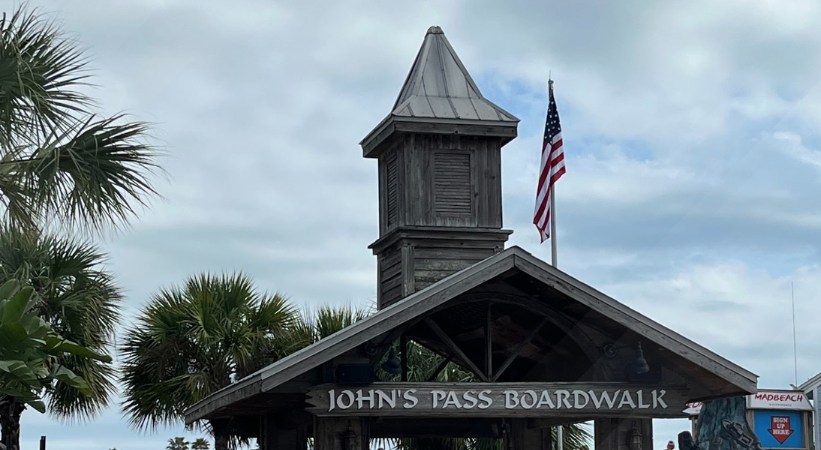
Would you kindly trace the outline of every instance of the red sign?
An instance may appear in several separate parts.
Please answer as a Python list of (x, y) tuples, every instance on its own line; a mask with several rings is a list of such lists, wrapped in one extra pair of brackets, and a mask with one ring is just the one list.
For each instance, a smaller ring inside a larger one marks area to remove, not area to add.
[(771, 428), (767, 431), (782, 445), (792, 434), (794, 430), (791, 427), (790, 416), (771, 416)]

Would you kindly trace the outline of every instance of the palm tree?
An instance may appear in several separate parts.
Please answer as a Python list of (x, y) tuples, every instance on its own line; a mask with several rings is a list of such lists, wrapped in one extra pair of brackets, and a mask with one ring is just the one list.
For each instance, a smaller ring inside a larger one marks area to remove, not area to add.
[[(40, 235), (36, 230), (21, 230), (0, 224), (0, 284), (13, 280), (31, 287), (38, 296), (32, 304), (33, 311), (63, 338), (99, 353), (106, 353), (119, 317), (118, 310), (122, 295), (109, 274), (100, 268), (106, 257), (92, 245), (79, 241)], [(50, 385), (45, 394), (50, 414), (66, 418), (89, 418), (106, 406), (114, 390), (114, 372), (109, 360), (103, 361), (70, 354), (62, 354), (51, 358), (50, 364), (55, 367), (66, 367), (85, 381), (83, 389), (64, 383)], [(11, 417), (5, 418), (12, 427), (19, 427), (19, 418), (25, 407), (23, 400), (10, 395), (3, 399), (10, 405), (11, 409), (0, 409), (0, 415), (13, 410)]]
[(93, 100), (76, 89), (88, 83), (87, 59), (72, 40), (65, 38), (57, 26), (34, 11), (20, 7), (12, 13), (0, 15), (0, 208), (12, 223), (29, 229), (53, 222), (100, 231), (108, 226), (127, 223), (137, 205), (143, 205), (155, 192), (148, 178), (155, 165), (155, 151), (142, 141), (147, 128), (142, 122), (123, 122), (123, 114), (100, 118), (92, 112)]
[(209, 450), (210, 446), (209, 442), (206, 439), (202, 438), (198, 438), (192, 443), (191, 444), (191, 450)]
[[(277, 338), (289, 325), (293, 317), (293, 311), (279, 294), (269, 295), (257, 293), (250, 279), (242, 274), (216, 276), (204, 274), (188, 279), (183, 286), (166, 289), (156, 294), (139, 315), (135, 324), (126, 331), (121, 349), (124, 356), (121, 379), (124, 386), (124, 410), (133, 426), (143, 429), (156, 429), (157, 425), (175, 423), (181, 420), (184, 410), (213, 392), (262, 367), (275, 359), (274, 344)], [(208, 424), (215, 439), (215, 450), (228, 449), (232, 426), (225, 421), (211, 420)]]
[(189, 446), (190, 442), (185, 440), (184, 437), (176, 437), (168, 440), (168, 444), (165, 450), (189, 450)]

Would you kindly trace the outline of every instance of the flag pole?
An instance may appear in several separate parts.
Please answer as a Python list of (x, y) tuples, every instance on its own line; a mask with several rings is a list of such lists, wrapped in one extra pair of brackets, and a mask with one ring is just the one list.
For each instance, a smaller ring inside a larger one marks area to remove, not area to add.
[[(558, 268), (557, 249), (556, 220), (555, 191), (555, 183), (551, 183), (549, 195), (550, 206), (549, 204), (550, 212), (550, 224), (551, 258), (551, 265)], [(553, 82), (552, 77), (549, 75), (548, 85), (549, 93), (552, 93)]]
[[(558, 268), (557, 247), (556, 218), (555, 191), (555, 183), (551, 183), (549, 190), (550, 226), (551, 256), (551, 263), (554, 268)], [(556, 430), (556, 450), (563, 450), (564, 438), (564, 433), (563, 426), (559, 425)], [(552, 93), (553, 81), (551, 76), (549, 75), (548, 85), (549, 95)]]
[(550, 216), (551, 214), (550, 222), (551, 260), (552, 266), (556, 268), (558, 267), (557, 252), (556, 220), (555, 191), (555, 182), (554, 185), (550, 187)]

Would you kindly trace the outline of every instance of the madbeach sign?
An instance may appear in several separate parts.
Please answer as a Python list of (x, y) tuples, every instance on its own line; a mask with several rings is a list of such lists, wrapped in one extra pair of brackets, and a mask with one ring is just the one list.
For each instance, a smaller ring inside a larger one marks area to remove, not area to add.
[[(784, 410), (790, 410), (811, 411), (812, 407), (809, 402), (805, 394), (799, 391), (783, 391), (770, 390), (766, 391), (759, 391), (754, 394), (746, 396), (746, 404), (748, 409), (756, 410), (759, 409)], [(699, 414), (703, 405), (701, 402), (688, 403), (684, 412), (688, 415), (693, 416)]]
[(320, 386), (309, 392), (308, 403), (312, 405), (307, 410), (319, 416), (351, 415), (366, 416), (501, 416), (510, 415), (538, 417), (576, 415), (626, 415), (638, 417), (682, 417), (686, 395), (681, 389), (652, 386), (619, 385), (612, 383), (535, 383), (531, 384), (479, 383), (376, 383), (367, 386), (355, 387), (332, 385)]
[(747, 396), (747, 407), (750, 409), (768, 409), (791, 410), (802, 410), (811, 411), (812, 408), (805, 394), (799, 391), (759, 391), (755, 394)]

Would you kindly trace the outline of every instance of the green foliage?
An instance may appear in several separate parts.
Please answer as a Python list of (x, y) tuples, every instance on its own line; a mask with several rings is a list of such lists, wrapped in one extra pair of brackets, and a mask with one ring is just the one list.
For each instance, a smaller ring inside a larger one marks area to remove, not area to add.
[(209, 441), (203, 438), (198, 438), (193, 442), (191, 444), (191, 450), (209, 450), (210, 446)]
[[(125, 225), (138, 207), (156, 194), (148, 179), (155, 168), (155, 150), (143, 142), (147, 127), (142, 123), (125, 121), (122, 115), (99, 117), (92, 110), (92, 100), (80, 91), (87, 79), (86, 59), (73, 40), (66, 38), (53, 22), (21, 5), (13, 13), (0, 15), (0, 215), (4, 224), (0, 230), (0, 283), (12, 280), (21, 287), (4, 304), (11, 312), (6, 317), (0, 351), (0, 420), (4, 443), (11, 448), (19, 448), (19, 420), (25, 403), (42, 411), (47, 398), (49, 411), (58, 415), (88, 417), (105, 406), (114, 388), (110, 358), (103, 356), (117, 323), (120, 294), (107, 274), (97, 269), (103, 255), (85, 243), (40, 236), (41, 230), (65, 227), (101, 231), (110, 226)], [(25, 312), (21, 317), (15, 309), (28, 294)]]
[(184, 437), (175, 437), (168, 440), (168, 444), (165, 450), (189, 450), (189, 446), (190, 442), (185, 440)]
[(135, 324), (126, 331), (122, 347), (124, 358), (122, 366), (122, 382), (124, 386), (124, 410), (133, 426), (152, 430), (161, 424), (175, 423), (182, 418), (184, 410), (213, 392), (262, 367), (275, 358), (274, 347), (293, 319), (293, 312), (282, 295), (257, 294), (250, 279), (242, 274), (216, 276), (205, 274), (190, 278), (183, 286), (163, 290), (157, 294), (140, 314)]
[(144, 205), (147, 198), (156, 194), (147, 178), (154, 169), (156, 152), (142, 141), (147, 130), (144, 123), (123, 121), (123, 115), (99, 118), (91, 110), (92, 100), (78, 90), (87, 80), (86, 58), (73, 40), (67, 39), (53, 22), (46, 20), (37, 13), (21, 7), (12, 13), (0, 15), (0, 204), (5, 205), (5, 214), (15, 225), (30, 229), (54, 218), (67, 225), (78, 225), (98, 231), (111, 224), (125, 223), (134, 214), (134, 205)]
[(335, 333), (356, 322), (363, 319), (369, 315), (369, 311), (365, 309), (359, 309), (348, 306), (339, 306), (323, 305), (314, 310), (305, 309), (294, 315), (294, 319), (284, 331), (272, 343), (271, 353), (276, 361)]
[[(446, 359), (437, 353), (413, 341), (409, 341), (406, 355), (402, 355), (402, 351), (396, 342), (393, 347), (396, 353), (402, 357), (407, 358), (408, 380), (422, 382), (432, 381), (445, 382), (469, 382), (478, 381), (477, 377), (470, 371)], [(387, 357), (387, 352), (379, 366), (376, 377), (383, 381), (400, 381), (400, 375), (387, 373), (381, 369), (381, 365)]]
[[(105, 353), (119, 318), (118, 309), (122, 296), (111, 276), (99, 267), (106, 257), (93, 246), (83, 242), (40, 235), (34, 231), (19, 230), (0, 225), (0, 283), (15, 279), (35, 289), (39, 296), (32, 309), (62, 337), (100, 353)], [(103, 408), (114, 391), (114, 371), (112, 365), (101, 361), (65, 354), (57, 357), (58, 362), (80, 376), (87, 382), (90, 392), (81, 392), (68, 384), (61, 384), (48, 391), (49, 411), (60, 416), (91, 416)]]
[[(593, 437), (590, 424), (584, 423), (577, 423), (564, 426), (563, 431), (563, 448), (567, 450), (583, 450), (592, 446), (593, 441)], [(551, 439), (555, 442), (557, 439), (557, 428), (554, 426), (551, 430)]]
[(45, 405), (41, 399), (43, 392), (62, 384), (70, 386), (84, 394), (90, 394), (90, 388), (84, 380), (59, 362), (61, 357), (68, 354), (76, 357), (111, 362), (111, 358), (93, 351), (66, 339), (57, 334), (36, 312), (35, 308), (39, 299), (31, 287), (21, 287), (19, 281), (11, 280), (0, 286), (0, 397), (12, 397), (41, 412), (45, 412)]

